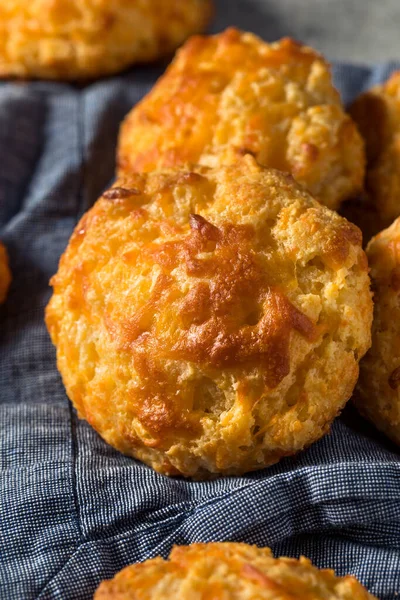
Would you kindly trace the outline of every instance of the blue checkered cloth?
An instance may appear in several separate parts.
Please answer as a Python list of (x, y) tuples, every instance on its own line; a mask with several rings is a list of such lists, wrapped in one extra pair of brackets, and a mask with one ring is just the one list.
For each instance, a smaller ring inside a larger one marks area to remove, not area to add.
[[(276, 554), (307, 555), (320, 567), (333, 567), (338, 574), (353, 573), (381, 600), (394, 599), (400, 590), (400, 457), (397, 449), (360, 418), (351, 406), (335, 421), (330, 434), (303, 453), (260, 472), (202, 483), (162, 477), (136, 460), (125, 457), (106, 444), (85, 422), (79, 421), (66, 396), (55, 363), (55, 353), (43, 322), (44, 308), (50, 296), (48, 280), (57, 269), (58, 260), (80, 215), (89, 208), (112, 178), (118, 125), (125, 114), (148, 90), (162, 70), (158, 67), (139, 69), (80, 88), (64, 84), (38, 82), (29, 84), (3, 83), (0, 87), (0, 234), (8, 248), (14, 278), (7, 303), (0, 310), (0, 442), (1, 446), (0, 549), (0, 599), (82, 600), (91, 598), (98, 583), (132, 562), (168, 554), (173, 544), (228, 540), (271, 546)], [(363, 89), (384, 79), (396, 65), (374, 68), (337, 65), (334, 69), (335, 81), (347, 102)]]

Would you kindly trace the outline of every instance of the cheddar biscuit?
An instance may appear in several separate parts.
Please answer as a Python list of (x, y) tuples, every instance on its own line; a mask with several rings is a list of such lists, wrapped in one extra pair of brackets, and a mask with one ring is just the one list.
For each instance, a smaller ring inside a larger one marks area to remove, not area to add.
[(367, 253), (371, 270), (371, 276), (374, 295), (374, 317), (372, 331), (372, 347), (361, 362), (360, 369), (360, 377), (355, 398), (356, 403), (361, 413), (369, 419), (395, 442), (400, 445), (400, 217), (389, 228), (383, 231), (371, 240), (367, 248)]
[(359, 229), (317, 202), (288, 175), (260, 167), (250, 155), (230, 166), (132, 175), (109, 189), (78, 224), (52, 283), (55, 291), (46, 311), (47, 326), (57, 350), (57, 360), (68, 394), (79, 412), (112, 446), (149, 464), (162, 474), (206, 477), (212, 474), (237, 474), (263, 467), (298, 451), (322, 436), (350, 396), (358, 376), (358, 361), (369, 347), (372, 311), (367, 264)]
[(70, 80), (92, 78), (117, 72), (135, 63), (152, 61), (175, 50), (189, 35), (203, 31), (211, 16), (213, 0), (187, 0), (180, 2), (173, 0), (69, 0), (3, 0), (0, 4), (0, 77), (63, 79)]
[(146, 97), (126, 117), (120, 132), (118, 159), (120, 173), (149, 171), (162, 167), (175, 167), (189, 162), (212, 166), (233, 162), (239, 156), (250, 152), (262, 165), (289, 172), (319, 200), (331, 208), (337, 209), (342, 201), (356, 194), (362, 187), (364, 172), (364, 149), (362, 140), (351, 118), (344, 112), (338, 92), (333, 88), (329, 64), (312, 49), (288, 39), (269, 44), (252, 34), (229, 29), (215, 36), (194, 37), (186, 43), (164, 75)]
[(360, 96), (354, 103), (350, 109), (351, 114), (358, 126), (366, 142), (367, 164), (366, 187), (369, 197), (369, 202), (375, 213), (373, 220), (377, 225), (376, 232), (390, 225), (394, 219), (400, 216), (400, 71), (395, 73), (383, 84), (375, 87)]
[(190, 600), (194, 598), (208, 598), (230, 600), (327, 600), (373, 600), (373, 596), (352, 576), (337, 577), (331, 569), (318, 570), (305, 556), (298, 559), (284, 557), (274, 558), (269, 548), (260, 548), (242, 543), (200, 543), (187, 546), (174, 546), (168, 560), (164, 560), (160, 557), (126, 567), (111, 580), (102, 582), (95, 594), (94, 600), (166, 600), (171, 599)]

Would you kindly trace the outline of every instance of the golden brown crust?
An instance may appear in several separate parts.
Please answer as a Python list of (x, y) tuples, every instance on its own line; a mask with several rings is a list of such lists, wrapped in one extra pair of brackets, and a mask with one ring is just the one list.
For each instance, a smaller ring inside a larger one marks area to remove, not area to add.
[(152, 61), (175, 50), (189, 35), (203, 31), (211, 17), (213, 0), (186, 0), (182, 3), (171, 0), (69, 0), (30, 0), (3, 0), (0, 4), (0, 77), (63, 79), (75, 79), (90, 78), (117, 72), (134, 63)]
[(129, 114), (122, 125), (119, 142), (118, 160), (120, 173), (150, 171), (162, 167), (175, 167), (189, 162), (213, 166), (232, 163), (238, 156), (250, 153), (263, 165), (291, 172), (319, 201), (332, 208), (337, 208), (343, 200), (361, 191), (364, 174), (364, 146), (352, 119), (344, 113), (338, 93), (333, 87), (329, 66), (321, 56), (311, 49), (287, 38), (272, 44), (266, 43), (252, 34), (230, 29), (215, 36), (198, 36), (191, 38), (177, 54), (174, 61), (152, 90)]
[(361, 362), (360, 369), (360, 377), (355, 398), (355, 402), (361, 413), (369, 419), (395, 442), (400, 445), (400, 283), (400, 217), (387, 229), (383, 231), (370, 241), (367, 250), (371, 271), (371, 276), (374, 294), (374, 317), (372, 331), (372, 347)]
[(324, 434), (351, 394), (358, 375), (358, 360), (369, 348), (372, 311), (366, 259), (362, 250), (360, 230), (312, 199), (289, 175), (262, 168), (248, 155), (231, 166), (212, 169), (198, 167), (194, 172), (172, 171), (133, 175), (105, 193), (78, 225), (52, 282), (55, 291), (46, 313), (47, 326), (57, 347), (58, 365), (69, 395), (80, 413), (111, 445), (148, 463), (162, 473), (201, 477), (210, 473), (239, 473), (262, 467), (299, 450)]
[(7, 293), (11, 280), (11, 275), (8, 264), (8, 259), (6, 250), (4, 246), (0, 242), (0, 304), (4, 302), (6, 297)]
[(381, 229), (388, 226), (396, 217), (400, 216), (400, 71), (395, 73), (383, 84), (375, 87), (360, 96), (350, 108), (350, 112), (366, 142), (367, 164), (366, 186), (369, 198), (369, 203), (374, 214), (371, 214), (371, 221), (374, 220), (375, 233)]
[(269, 548), (260, 548), (241, 543), (210, 543), (174, 547), (167, 561), (157, 558), (126, 567), (111, 580), (102, 582), (95, 594), (94, 600), (167, 600), (171, 598), (186, 600), (196, 597), (213, 600), (316, 600), (329, 598), (331, 600), (373, 600), (373, 596), (352, 576), (336, 577), (333, 571), (329, 569), (318, 570), (307, 558), (294, 559), (286, 557), (274, 558)]

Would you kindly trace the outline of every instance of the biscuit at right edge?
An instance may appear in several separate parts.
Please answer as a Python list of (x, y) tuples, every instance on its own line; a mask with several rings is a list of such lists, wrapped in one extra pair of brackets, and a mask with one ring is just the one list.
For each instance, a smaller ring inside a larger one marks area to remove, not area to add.
[[(368, 199), (365, 207), (370, 213), (370, 222), (375, 229), (374, 233), (390, 225), (394, 219), (400, 216), (400, 71), (392, 74), (388, 80), (382, 84), (375, 86), (358, 97), (350, 108), (349, 112), (356, 123), (365, 141), (367, 160), (367, 168), (365, 185)], [(363, 226), (364, 217), (361, 221), (355, 220), (357, 225)]]
[(6, 298), (7, 293), (11, 280), (11, 276), (8, 264), (8, 259), (6, 250), (3, 244), (0, 243), (0, 304), (4, 302)]
[(400, 217), (392, 225), (375, 236), (368, 245), (367, 251), (371, 272), (372, 285), (374, 294), (374, 317), (372, 331), (372, 347), (360, 363), (360, 376), (355, 395), (355, 402), (360, 412), (396, 443), (400, 445)]

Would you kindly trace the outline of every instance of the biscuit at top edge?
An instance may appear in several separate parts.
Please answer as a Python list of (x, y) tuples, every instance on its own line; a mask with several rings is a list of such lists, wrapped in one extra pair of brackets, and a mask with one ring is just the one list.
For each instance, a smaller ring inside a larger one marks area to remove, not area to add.
[(63, 0), (2, 0), (0, 7), (0, 78), (37, 78), (69, 80), (93, 78), (118, 72), (133, 64), (156, 60), (172, 52), (190, 35), (204, 30), (212, 16), (213, 8), (212, 0), (186, 0), (182, 2), (167, 0), (72, 0), (67, 3)]
[(358, 376), (358, 361), (369, 347), (372, 312), (367, 261), (361, 246), (361, 233), (357, 228), (313, 199), (290, 175), (263, 168), (249, 155), (232, 165), (212, 169), (205, 167), (130, 175), (108, 190), (78, 224), (52, 283), (54, 292), (46, 311), (47, 326), (57, 350), (57, 362), (68, 394), (79, 412), (110, 444), (165, 474), (204, 478), (220, 474), (236, 474), (262, 468), (298, 451), (320, 438), (350, 397)]
[(289, 172), (320, 201), (331, 208), (337, 209), (342, 201), (355, 195), (362, 189), (365, 165), (363, 142), (351, 118), (344, 112), (338, 92), (333, 86), (329, 64), (313, 49), (287, 38), (270, 44), (251, 34), (231, 28), (217, 35), (192, 37), (177, 53), (175, 59), (147, 96), (132, 109), (121, 126), (118, 151), (119, 174), (148, 171), (194, 163), (214, 166), (233, 163), (239, 156), (250, 153), (264, 166)]
[(338, 600), (373, 600), (373, 596), (352, 576), (337, 577), (331, 569), (318, 570), (305, 556), (298, 559), (284, 557), (274, 558), (269, 548), (260, 548), (242, 543), (200, 543), (187, 546), (174, 546), (168, 559), (157, 558), (134, 564), (120, 571), (112, 580), (102, 582), (94, 595), (94, 600), (166, 600), (173, 598), (188, 600), (195, 596), (219, 598), (226, 600), (261, 600), (286, 600), (319, 599), (334, 598)]

